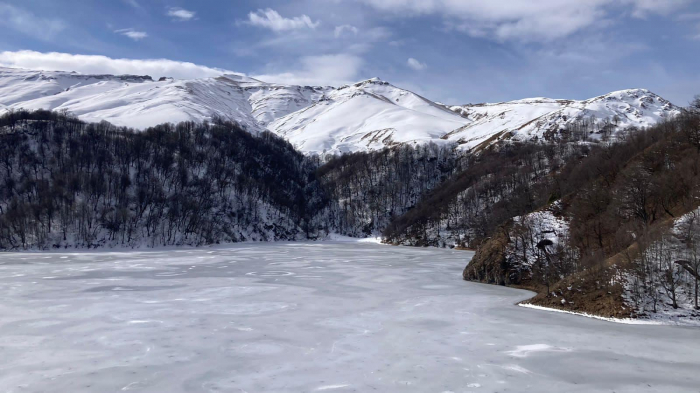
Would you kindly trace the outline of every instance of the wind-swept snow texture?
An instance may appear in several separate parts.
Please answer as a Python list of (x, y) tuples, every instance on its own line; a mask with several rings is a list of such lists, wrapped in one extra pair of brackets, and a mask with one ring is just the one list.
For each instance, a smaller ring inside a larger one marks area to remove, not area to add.
[[(44, 109), (69, 111), (88, 121), (107, 121), (116, 125), (142, 129), (165, 122), (202, 121), (220, 118), (236, 122), (252, 133), (269, 130), (286, 138), (299, 150), (308, 154), (337, 153), (374, 150), (402, 143), (415, 144), (431, 142), (441, 144), (457, 144), (463, 149), (471, 149), (504, 139), (529, 140), (546, 138), (575, 123), (587, 122), (598, 130), (608, 126), (612, 132), (630, 127), (647, 127), (678, 113), (678, 108), (662, 98), (644, 89), (623, 90), (583, 101), (537, 98), (494, 104), (483, 104), (447, 107), (376, 78), (337, 88), (286, 85), (268, 83), (240, 75), (225, 75), (220, 77), (191, 80), (153, 79), (148, 76), (85, 75), (67, 72), (49, 72), (0, 68), (0, 113), (10, 109)], [(601, 138), (598, 133), (590, 138)]]
[(77, 73), (32, 71), (0, 68), (0, 110), (14, 108), (34, 109), (65, 110), (79, 116), (82, 120), (96, 122), (104, 120), (119, 126), (127, 126), (141, 129), (163, 123), (175, 123), (183, 121), (204, 121), (217, 117), (236, 122), (251, 132), (264, 131), (268, 123), (277, 118), (305, 107), (319, 98), (330, 88), (316, 87), (287, 86), (267, 83), (239, 75), (225, 75), (220, 77), (191, 80), (177, 80), (166, 78), (156, 81), (147, 76), (82, 75)]
[(383, 246), (369, 243), (333, 242), (301, 243), (250, 243), (223, 247), (148, 251), (2, 254), (0, 261), (0, 386), (6, 392), (119, 392), (439, 392), (697, 392), (700, 381), (697, 368), (700, 349), (700, 329), (670, 326), (622, 325), (578, 316), (527, 309), (514, 305), (533, 294), (522, 290), (460, 281), (462, 267), (472, 252)]
[(393, 86), (376, 78), (351, 85), (342, 87), (326, 95), (325, 99), (301, 111), (292, 113), (274, 122), (269, 127), (290, 141), (294, 146), (303, 151), (316, 153), (331, 152), (349, 152), (363, 150), (372, 150), (401, 143), (416, 143), (433, 142), (443, 144), (447, 142), (441, 138), (448, 133), (463, 126), (467, 120), (445, 107), (437, 104), (413, 93)]

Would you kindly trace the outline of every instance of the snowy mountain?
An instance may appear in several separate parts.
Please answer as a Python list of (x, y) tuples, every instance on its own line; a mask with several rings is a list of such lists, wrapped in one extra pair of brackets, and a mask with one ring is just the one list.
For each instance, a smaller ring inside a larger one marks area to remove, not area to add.
[(86, 121), (107, 121), (116, 125), (142, 129), (165, 122), (195, 121), (199, 122), (217, 117), (236, 122), (248, 131), (256, 133), (267, 129), (284, 137), (304, 153), (336, 153), (373, 150), (398, 144), (434, 142), (439, 144), (454, 143), (467, 150), (502, 139), (528, 140), (545, 138), (567, 127), (584, 124), (588, 130), (597, 131), (605, 129), (611, 131), (632, 127), (646, 127), (677, 113), (679, 109), (666, 100), (644, 89), (624, 90), (582, 101), (535, 98), (502, 103), (456, 106), (448, 107), (375, 78), (339, 88), (284, 85), (268, 83), (237, 74), (195, 80), (153, 79), (148, 76), (83, 75), (78, 73), (33, 71), (0, 67), (0, 113), (14, 108), (66, 110)]
[(327, 94), (323, 99), (300, 111), (294, 112), (270, 124), (270, 129), (287, 139), (296, 147), (305, 152), (345, 152), (376, 149), (401, 143), (444, 142), (441, 138), (452, 131), (464, 126), (468, 121), (459, 114), (409, 91), (395, 87), (388, 83), (375, 78), (347, 86), (343, 86)]
[(264, 131), (268, 123), (277, 118), (306, 107), (332, 88), (291, 86), (266, 83), (240, 75), (225, 75), (220, 77), (191, 80), (177, 80), (165, 78), (155, 81), (149, 76), (82, 75), (77, 73), (34, 71), (0, 68), (0, 111), (13, 108), (66, 110), (86, 121), (107, 121), (119, 126), (127, 126), (142, 129), (166, 122), (195, 121), (199, 122), (217, 117), (237, 122), (244, 128), (252, 132)]
[(512, 138), (518, 140), (529, 140), (537, 138), (545, 138), (558, 131), (574, 124), (585, 125), (590, 129), (598, 131), (608, 127), (612, 131), (634, 127), (641, 128), (653, 125), (664, 119), (679, 113), (679, 109), (668, 101), (645, 89), (631, 89), (614, 92), (587, 100), (559, 100), (544, 98), (533, 98), (501, 103), (455, 106), (450, 108), (470, 120), (469, 124), (449, 134), (446, 138), (457, 142), (467, 148), (472, 148), (486, 141), (491, 142), (495, 139)]

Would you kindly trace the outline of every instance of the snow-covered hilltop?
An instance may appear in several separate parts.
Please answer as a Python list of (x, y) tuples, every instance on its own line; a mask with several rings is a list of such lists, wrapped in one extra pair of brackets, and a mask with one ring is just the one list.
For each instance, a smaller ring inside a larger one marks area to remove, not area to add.
[(66, 110), (86, 121), (106, 121), (119, 126), (127, 126), (141, 129), (167, 122), (195, 121), (199, 122), (217, 117), (236, 122), (251, 133), (266, 130), (266, 125), (275, 119), (306, 107), (319, 99), (333, 88), (290, 86), (266, 83), (240, 75), (224, 75), (220, 77), (191, 80), (175, 80), (171, 78), (161, 78), (157, 81), (148, 76), (81, 75), (76, 73), (36, 71), (0, 68), (0, 111), (12, 108)]
[(533, 98), (500, 103), (456, 106), (450, 108), (470, 120), (468, 125), (449, 134), (448, 139), (453, 140), (468, 148), (475, 147), (487, 140), (492, 141), (497, 138), (513, 138), (519, 140), (530, 140), (536, 138), (545, 138), (567, 127), (573, 129), (577, 126), (587, 125), (590, 130), (614, 132), (632, 127), (641, 128), (651, 126), (668, 117), (679, 113), (679, 109), (668, 101), (646, 89), (628, 89), (614, 92), (586, 100), (559, 100), (544, 98)]
[(678, 108), (666, 100), (644, 89), (624, 90), (582, 101), (539, 98), (492, 104), (483, 104), (447, 107), (375, 78), (339, 88), (284, 85), (268, 83), (241, 75), (231, 75), (193, 80), (153, 79), (148, 76), (85, 75), (67, 72), (50, 72), (0, 68), (0, 113), (14, 108), (66, 110), (86, 121), (107, 121), (116, 125), (141, 129), (165, 122), (202, 121), (217, 117), (236, 122), (251, 132), (269, 130), (283, 136), (304, 153), (336, 153), (372, 150), (403, 143), (457, 143), (463, 149), (470, 149), (502, 139), (528, 140), (545, 138), (572, 125), (589, 124), (588, 130), (613, 132), (630, 127), (645, 127), (678, 113)]
[(292, 113), (271, 123), (270, 129), (287, 139), (299, 149), (305, 152), (345, 152), (378, 149), (400, 143), (445, 142), (441, 138), (448, 133), (465, 125), (468, 120), (445, 107), (411, 92), (375, 78), (350, 85), (341, 87), (328, 93), (322, 100), (300, 111)]

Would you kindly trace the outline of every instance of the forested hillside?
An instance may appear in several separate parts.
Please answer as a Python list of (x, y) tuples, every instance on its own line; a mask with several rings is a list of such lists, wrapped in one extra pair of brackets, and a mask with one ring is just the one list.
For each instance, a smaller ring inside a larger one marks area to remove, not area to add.
[[(524, 187), (501, 201), (510, 206), (512, 215), (491, 221), (493, 227), (483, 233), (476, 245), (478, 253), (464, 271), (464, 279), (506, 285), (519, 285), (541, 293), (532, 301), (536, 304), (610, 316), (646, 316), (654, 318), (664, 315), (679, 318), (700, 316), (696, 308), (700, 248), (697, 236), (700, 231), (697, 208), (700, 203), (700, 113), (689, 110), (678, 117), (649, 129), (630, 132), (613, 143), (592, 144), (575, 155), (561, 168), (552, 166), (548, 174), (539, 172), (536, 165), (520, 166), (530, 180), (530, 188)], [(497, 209), (497, 203), (487, 208), (487, 212)], [(526, 200), (528, 208), (521, 208)]]
[(404, 145), (369, 153), (352, 153), (334, 157), (320, 167), (317, 173), (318, 180), (323, 186), (325, 194), (332, 202), (325, 213), (331, 229), (335, 229), (344, 234), (356, 237), (379, 235), (389, 223), (412, 209), (426, 193), (448, 179), (455, 173), (460, 170), (465, 162), (463, 155), (451, 147), (443, 147), (433, 144), (426, 144), (416, 146)]
[[(550, 133), (545, 140), (526, 142), (509, 141), (493, 145), (487, 144), (465, 156), (461, 163), (464, 169), (456, 171), (454, 175), (422, 199), (415, 208), (390, 223), (383, 232), (387, 241), (396, 244), (426, 246), (455, 246), (475, 248), (485, 239), (491, 236), (498, 227), (513, 217), (530, 212), (555, 200), (567, 191), (568, 184), (552, 177), (557, 172), (565, 174), (577, 167), (580, 158), (588, 155), (593, 149), (610, 143), (610, 130), (597, 128), (595, 124), (586, 120), (570, 124), (567, 128)], [(633, 129), (615, 134), (617, 139), (636, 134), (640, 131)]]
[(67, 114), (37, 110), (9, 112), (0, 118), (0, 183), (0, 249), (72, 247), (194, 245), (251, 240), (320, 239), (332, 232), (359, 237), (379, 235), (389, 221), (411, 209), (423, 194), (451, 176), (460, 167), (461, 155), (453, 149), (430, 144), (413, 147), (406, 145), (371, 153), (351, 154), (328, 158), (322, 163), (317, 156), (306, 157), (294, 150), (290, 144), (268, 132), (255, 136), (228, 122), (165, 124), (140, 132), (103, 123), (85, 123)]
[(322, 201), (313, 182), (314, 166), (288, 143), (268, 133), (254, 136), (231, 123), (221, 122), (198, 124), (191, 122), (153, 127), (141, 133), (105, 123), (88, 124), (66, 115), (44, 111), (13, 111), (0, 118), (0, 248), (23, 248), (76, 247), (201, 244), (250, 240), (303, 239), (314, 227), (311, 208)]

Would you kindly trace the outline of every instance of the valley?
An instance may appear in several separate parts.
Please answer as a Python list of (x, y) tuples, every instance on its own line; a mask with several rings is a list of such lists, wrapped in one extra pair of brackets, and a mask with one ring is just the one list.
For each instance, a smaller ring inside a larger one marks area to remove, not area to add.
[(209, 393), (700, 393), (700, 0), (312, 0), (296, 1), (0, 0), (0, 291), (0, 393), (88, 392)]
[[(445, 106), (376, 78), (336, 88), (272, 84), (237, 74), (195, 80), (32, 71), (0, 69), (0, 92), (4, 98), (0, 127), (0, 180), (5, 186), (0, 195), (0, 250), (29, 250), (197, 246), (254, 241), (322, 240), (337, 234), (359, 238), (380, 236), (387, 244), (476, 250), (474, 261), (463, 270), (465, 280), (525, 288), (537, 292), (533, 305), (607, 317), (632, 317), (693, 325), (698, 319), (698, 243), (696, 237), (698, 197), (698, 121), (700, 100), (683, 109), (645, 89), (622, 90), (582, 101), (536, 98), (500, 103)], [(674, 230), (681, 221), (690, 229)]]

